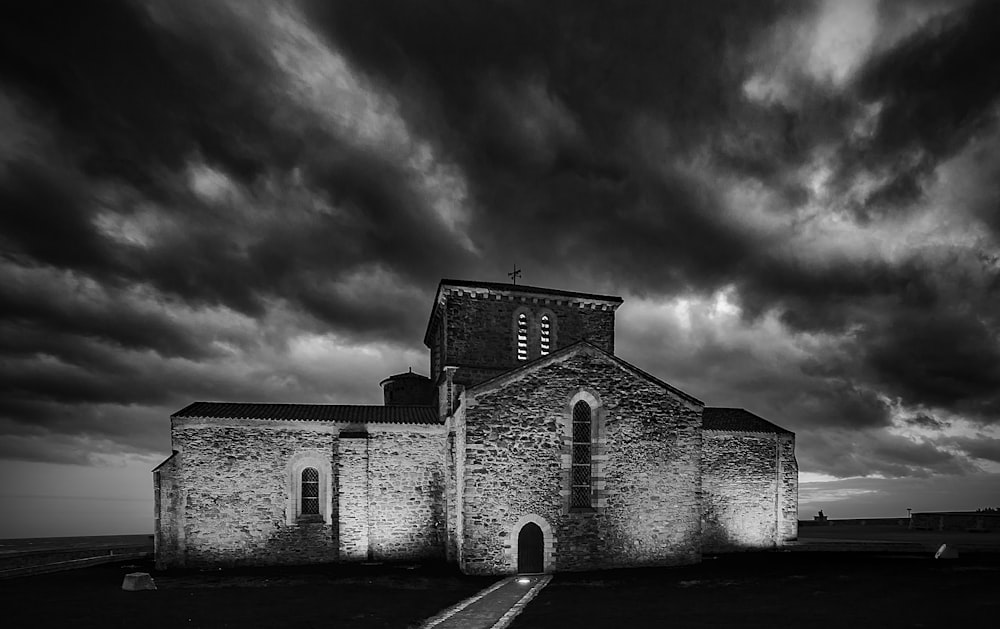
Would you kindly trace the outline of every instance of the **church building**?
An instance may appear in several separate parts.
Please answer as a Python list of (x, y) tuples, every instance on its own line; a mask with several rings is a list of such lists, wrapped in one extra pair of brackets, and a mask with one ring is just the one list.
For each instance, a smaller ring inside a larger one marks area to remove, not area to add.
[(154, 470), (156, 562), (159, 568), (367, 561), (449, 561), (471, 574), (511, 574), (696, 563), (705, 552), (772, 548), (797, 538), (798, 476), (793, 433), (743, 409), (714, 407), (615, 356), (615, 314), (623, 300), (619, 297), (499, 283), (441, 280), (433, 303), (423, 343), (429, 348), (430, 377), (406, 372), (382, 380), (384, 405), (195, 402), (171, 415), (172, 455)]

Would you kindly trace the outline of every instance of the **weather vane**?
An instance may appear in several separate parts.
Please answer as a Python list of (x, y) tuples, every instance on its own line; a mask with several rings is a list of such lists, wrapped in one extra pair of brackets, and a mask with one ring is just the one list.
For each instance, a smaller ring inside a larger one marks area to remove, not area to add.
[(517, 268), (516, 264), (515, 262), (512, 272), (506, 274), (511, 278), (513, 285), (516, 285), (517, 278), (521, 276), (521, 270)]

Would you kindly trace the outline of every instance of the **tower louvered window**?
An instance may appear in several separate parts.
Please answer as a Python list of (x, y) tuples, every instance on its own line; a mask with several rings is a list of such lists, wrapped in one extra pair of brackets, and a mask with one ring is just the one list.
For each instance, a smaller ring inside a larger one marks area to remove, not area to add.
[(591, 507), (591, 490), (592, 432), (591, 428), (592, 410), (586, 402), (580, 401), (574, 405), (572, 428), (573, 437), (572, 444), (571, 489), (571, 507)]
[(517, 360), (522, 361), (527, 360), (528, 354), (528, 319), (525, 313), (518, 314), (517, 327)]
[(549, 316), (546, 314), (541, 317), (540, 326), (540, 354), (544, 356), (549, 354), (551, 350), (551, 322)]
[(317, 515), (320, 513), (319, 508), (319, 472), (314, 468), (308, 467), (302, 470), (301, 481), (301, 513), (304, 515)]

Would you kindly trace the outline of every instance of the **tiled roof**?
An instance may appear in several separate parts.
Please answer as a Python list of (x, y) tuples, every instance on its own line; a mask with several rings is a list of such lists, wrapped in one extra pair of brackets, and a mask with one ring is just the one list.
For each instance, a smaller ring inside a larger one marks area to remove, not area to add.
[(708, 430), (789, 434), (793, 433), (762, 418), (744, 409), (730, 408), (706, 407), (703, 412), (703, 429)]
[(365, 405), (298, 404), (256, 403), (205, 402), (195, 402), (172, 415), (173, 417), (190, 418), (260, 419), (269, 420), (322, 421), (329, 422), (362, 423), (423, 424), (441, 424), (436, 407), (430, 406), (387, 406)]

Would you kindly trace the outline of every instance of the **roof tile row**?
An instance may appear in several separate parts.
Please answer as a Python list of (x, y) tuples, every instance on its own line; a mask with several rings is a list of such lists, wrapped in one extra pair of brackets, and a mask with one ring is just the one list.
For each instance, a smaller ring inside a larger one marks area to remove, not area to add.
[(388, 406), (366, 405), (300, 404), (208, 402), (194, 402), (171, 416), (183, 418), (248, 419), (310, 421), (356, 423), (425, 424), (441, 424), (436, 408), (432, 406)]
[[(432, 424), (442, 423), (434, 406), (398, 406), (307, 404), (243, 403), (217, 402), (195, 402), (172, 415), (183, 418), (247, 419), (313, 421), (352, 423)], [(786, 434), (792, 433), (744, 409), (708, 407), (703, 410), (703, 429), (708, 430)]]

